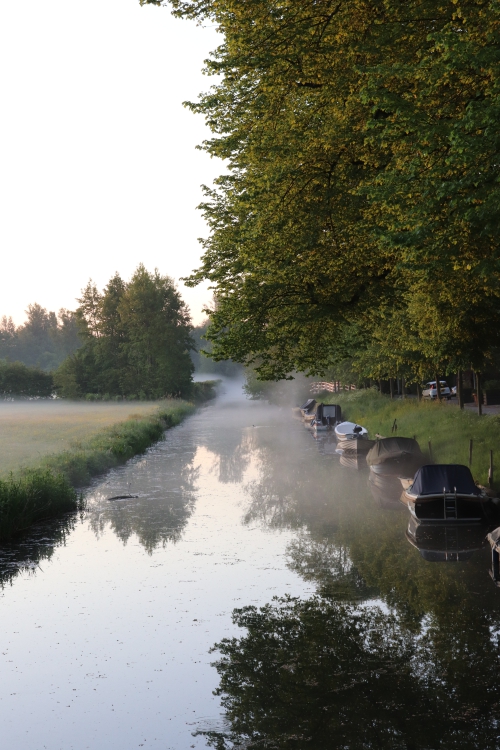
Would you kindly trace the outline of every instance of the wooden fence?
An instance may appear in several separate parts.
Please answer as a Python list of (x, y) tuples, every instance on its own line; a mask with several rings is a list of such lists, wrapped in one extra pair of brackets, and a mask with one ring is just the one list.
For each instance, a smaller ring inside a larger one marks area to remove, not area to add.
[(310, 390), (312, 394), (313, 393), (328, 392), (335, 393), (343, 391), (348, 391), (355, 390), (355, 385), (343, 385), (338, 381), (330, 382), (322, 381), (318, 382), (312, 383)]

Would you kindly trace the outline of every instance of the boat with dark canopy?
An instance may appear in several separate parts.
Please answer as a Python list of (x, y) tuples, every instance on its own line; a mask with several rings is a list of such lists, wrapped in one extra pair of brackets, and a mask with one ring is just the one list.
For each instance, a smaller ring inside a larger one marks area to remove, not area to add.
[(407, 505), (413, 516), (421, 522), (440, 523), (481, 522), (487, 518), (491, 502), (491, 498), (479, 487), (474, 482), (470, 469), (466, 466), (455, 464), (423, 465), (416, 473), (412, 482), (403, 492), (400, 500)]
[(413, 477), (418, 468), (425, 464), (426, 460), (417, 441), (413, 438), (401, 437), (391, 437), (380, 439), (375, 443), (366, 456), (366, 460), (372, 472), (376, 474), (381, 474), (402, 475), (408, 477)]
[(316, 431), (332, 431), (335, 426), (341, 421), (341, 406), (334, 404), (329, 404), (319, 403), (316, 408), (316, 413), (311, 425)]
[(314, 419), (316, 410), (316, 405), (317, 403), (315, 399), (311, 398), (306, 401), (300, 408), (300, 410), (302, 417), (305, 422), (310, 422)]

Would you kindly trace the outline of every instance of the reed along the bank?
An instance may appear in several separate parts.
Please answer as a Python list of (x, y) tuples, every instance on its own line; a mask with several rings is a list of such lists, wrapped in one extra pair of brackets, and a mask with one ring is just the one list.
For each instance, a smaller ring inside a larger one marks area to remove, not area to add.
[(341, 404), (343, 418), (360, 424), (367, 428), (371, 438), (378, 434), (388, 438), (394, 434), (406, 437), (415, 437), (424, 453), (429, 451), (429, 440), (431, 444), (432, 456), (435, 463), (450, 463), (469, 464), (469, 445), (472, 438), (473, 446), (471, 470), (476, 481), (483, 485), (487, 484), (491, 449), (498, 469), (494, 475), (494, 486), (500, 490), (500, 416), (484, 415), (480, 416), (468, 409), (460, 410), (454, 402), (440, 402), (419, 401), (415, 398), (393, 399), (372, 389), (351, 392), (319, 395), (316, 400)]
[(0, 481), (0, 540), (5, 540), (26, 529), (34, 523), (82, 507), (81, 497), (75, 488), (83, 487), (95, 476), (125, 462), (133, 456), (144, 452), (162, 437), (165, 430), (178, 424), (195, 409), (194, 404), (178, 400), (172, 400), (161, 404), (156, 412), (151, 415), (132, 417), (98, 433), (87, 441), (75, 444), (71, 449), (43, 458), (39, 467), (12, 474)]

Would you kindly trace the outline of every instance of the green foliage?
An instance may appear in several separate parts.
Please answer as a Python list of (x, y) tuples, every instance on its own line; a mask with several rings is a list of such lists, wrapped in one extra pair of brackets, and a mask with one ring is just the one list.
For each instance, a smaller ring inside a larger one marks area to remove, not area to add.
[(320, 375), (340, 361), (354, 361), (361, 375), (373, 377), (399, 372), (417, 378), (429, 372), (474, 368), (482, 371), (493, 347), (500, 343), (500, 298), (498, 158), (500, 13), (497, 2), (416, 0), (370, 4), (362, 0), (340, 5), (332, 0), (254, 0), (170, 0), (175, 14), (217, 26), (224, 38), (205, 65), (207, 74), (218, 77), (214, 86), (190, 108), (205, 117), (214, 135), (202, 145), (209, 154), (225, 160), (227, 168), (201, 206), (210, 229), (201, 266), (188, 283), (210, 280), (216, 291), (208, 336), (213, 342), (213, 358), (257, 363), (260, 378), (279, 379), (296, 370)]
[(155, 399), (171, 396), (189, 395), (193, 368), (189, 353), (193, 346), (189, 313), (171, 279), (160, 275), (157, 269), (151, 274), (141, 264), (127, 284), (116, 273), (101, 294), (91, 281), (83, 291), (77, 314), (85, 343), (79, 350), (66, 359), (54, 374), (54, 381), (60, 395), (65, 398), (78, 398), (90, 394), (112, 397), (116, 396)]
[(35, 366), (44, 370), (51, 370), (59, 366), (62, 361), (80, 347), (82, 343), (75, 313), (62, 308), (57, 315), (36, 303), (28, 305), (26, 324), (16, 327), (11, 318), (3, 317), (0, 321), (0, 359), (4, 358), (11, 362), (18, 361), (28, 366)]
[(4, 360), (0, 360), (0, 397), (6, 398), (13, 397), (48, 397), (52, 395), (54, 390), (54, 385), (52, 375), (36, 367), (30, 367), (20, 362), (9, 362)]
[(76, 492), (65, 477), (48, 469), (27, 471), (22, 477), (16, 478), (12, 475), (8, 478), (0, 481), (0, 539), (7, 539), (19, 533), (38, 521), (56, 516), (65, 512), (75, 510), (79, 507), (79, 500)]
[(217, 386), (222, 381), (218, 380), (208, 380), (206, 381), (193, 382), (191, 388), (191, 397), (194, 402), (204, 402), (215, 398)]

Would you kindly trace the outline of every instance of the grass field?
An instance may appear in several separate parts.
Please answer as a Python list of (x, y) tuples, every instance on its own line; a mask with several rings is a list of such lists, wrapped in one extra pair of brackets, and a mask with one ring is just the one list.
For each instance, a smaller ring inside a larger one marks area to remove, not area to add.
[(0, 476), (6, 476), (10, 471), (37, 466), (48, 455), (68, 450), (76, 443), (85, 442), (104, 429), (131, 418), (141, 418), (156, 413), (160, 405), (158, 402), (93, 402), (31, 401), (29, 402), (0, 402)]
[(433, 460), (438, 463), (455, 463), (468, 464), (469, 450), (469, 440), (473, 439), (473, 458), (471, 470), (477, 482), (487, 485), (490, 451), (494, 451), (494, 483), (496, 488), (500, 490), (500, 417), (484, 415), (480, 417), (475, 413), (444, 403), (419, 402), (415, 399), (391, 399), (371, 390), (361, 390), (347, 394), (329, 394), (315, 398), (326, 403), (337, 403), (341, 405), (344, 418), (361, 424), (368, 429), (372, 438), (377, 433), (386, 437), (391, 436), (395, 418), (397, 423), (397, 435), (416, 438), (424, 452), (428, 451), (428, 442), (431, 441)]
[(0, 451), (3, 471), (0, 477), (0, 539), (9, 539), (38, 521), (84, 507), (75, 488), (84, 486), (90, 479), (144, 451), (161, 438), (165, 430), (178, 424), (195, 409), (194, 404), (177, 399), (147, 404), (129, 404), (103, 403), (99, 404), (47, 402), (12, 403), (2, 404), (0, 411)]

